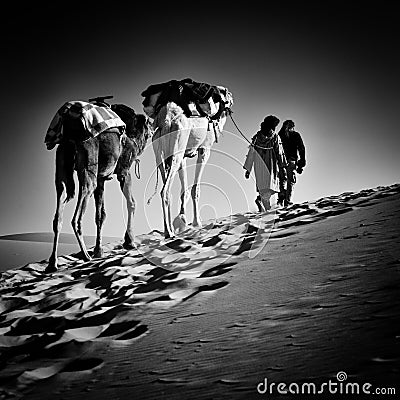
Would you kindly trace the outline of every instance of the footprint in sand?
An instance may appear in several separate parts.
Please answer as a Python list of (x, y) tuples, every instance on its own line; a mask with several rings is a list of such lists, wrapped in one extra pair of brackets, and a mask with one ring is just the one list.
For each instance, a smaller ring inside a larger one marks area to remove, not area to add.
[(115, 340), (119, 342), (123, 341), (127, 343), (129, 341), (135, 340), (141, 337), (147, 333), (148, 333), (148, 329), (147, 325), (139, 325), (138, 327), (122, 335), (115, 338)]
[(188, 300), (194, 296), (202, 292), (208, 292), (217, 290), (226, 286), (230, 283), (226, 281), (220, 281), (222, 282), (218, 282), (208, 285), (203, 285), (199, 287), (191, 294), (183, 299), (183, 301), (187, 301)]
[(132, 329), (136, 327), (139, 323), (139, 321), (121, 321), (123, 322), (119, 322), (111, 324), (98, 336), (99, 338), (106, 337), (110, 338), (113, 337), (122, 336)]
[(75, 373), (84, 372), (91, 372), (96, 369), (100, 367), (104, 362), (102, 359), (98, 358), (78, 358), (68, 363), (60, 372), (65, 373), (65, 372), (72, 373), (77, 372)]

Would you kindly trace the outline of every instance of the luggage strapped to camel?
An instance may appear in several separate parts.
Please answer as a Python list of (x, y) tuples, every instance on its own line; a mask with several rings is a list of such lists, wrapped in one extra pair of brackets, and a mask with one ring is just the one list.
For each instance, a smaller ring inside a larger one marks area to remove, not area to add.
[(103, 96), (90, 99), (89, 102), (83, 101), (68, 101), (59, 109), (53, 118), (47, 131), (45, 138), (46, 147), (50, 150), (62, 141), (64, 137), (64, 126), (66, 119), (81, 121), (84, 132), (81, 139), (83, 141), (96, 136), (106, 130), (114, 128), (118, 129), (121, 137), (125, 131), (126, 125), (117, 114), (113, 111), (111, 107), (105, 100), (114, 96)]
[[(151, 106), (153, 112), (150, 116), (155, 117), (163, 106), (172, 101), (181, 107), (186, 117), (191, 118), (205, 117), (209, 120), (208, 131), (212, 125), (216, 141), (218, 143), (217, 121), (225, 110), (226, 106), (224, 101), (221, 95), (220, 88), (217, 86), (202, 82), (196, 82), (189, 78), (181, 80), (173, 80), (163, 83), (151, 85), (141, 94), (144, 98), (142, 103), (145, 108)], [(207, 105), (210, 100), (219, 105), (218, 111), (214, 114), (210, 114), (205, 111), (205, 107), (201, 105)], [(159, 94), (154, 104), (150, 104), (152, 100), (151, 96)], [(192, 103), (195, 109), (189, 107)]]

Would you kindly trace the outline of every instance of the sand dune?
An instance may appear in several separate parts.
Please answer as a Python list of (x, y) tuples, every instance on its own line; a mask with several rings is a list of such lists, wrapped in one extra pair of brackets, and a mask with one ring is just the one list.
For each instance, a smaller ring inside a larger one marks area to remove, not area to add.
[(0, 283), (0, 395), (36, 399), (55, 398), (259, 398), (256, 385), (266, 377), (277, 382), (319, 382), (333, 377), (339, 371), (347, 371), (349, 379), (393, 386), (400, 367), (399, 332), (399, 307), (400, 269), (399, 232), (400, 184), (331, 196), (263, 214), (245, 213), (221, 218), (199, 230), (188, 228), (175, 239), (165, 240), (159, 231), (136, 237), (137, 249), (126, 251), (118, 241), (106, 246), (104, 258), (85, 262), (72, 255), (60, 256), (60, 270), (52, 275), (44, 275), (45, 260), (2, 273)]

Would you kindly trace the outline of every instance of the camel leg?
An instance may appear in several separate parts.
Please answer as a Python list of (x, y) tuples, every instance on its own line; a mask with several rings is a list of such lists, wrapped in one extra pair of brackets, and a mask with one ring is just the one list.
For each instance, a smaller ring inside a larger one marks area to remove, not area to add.
[(189, 200), (189, 196), (186, 165), (186, 160), (187, 159), (183, 158), (180, 168), (178, 170), (178, 174), (181, 184), (181, 206), (180, 211), (178, 217), (180, 225), (184, 225), (186, 228), (187, 224), (186, 213), (187, 204)]
[(200, 148), (198, 151), (198, 155), (195, 173), (194, 182), (191, 192), (193, 204), (193, 212), (194, 216), (193, 221), (193, 226), (198, 227), (202, 226), (199, 209), (200, 186), (200, 182), (205, 165), (209, 159), (210, 153), (210, 148)]
[(82, 143), (77, 147), (76, 160), (76, 167), (79, 185), (79, 194), (75, 210), (71, 224), (85, 261), (91, 259), (84, 242), (82, 231), (82, 219), (86, 210), (88, 200), (95, 190), (97, 185), (98, 167), (98, 161), (99, 151), (98, 142), (91, 139)]
[(92, 259), (90, 256), (85, 245), (82, 232), (82, 219), (84, 214), (86, 210), (87, 204), (90, 197), (93, 193), (96, 187), (96, 175), (89, 171), (85, 169), (78, 172), (79, 188), (79, 192), (78, 199), (74, 214), (72, 221), (72, 226), (79, 245), (81, 250), (83, 254), (84, 259), (88, 261)]
[(45, 271), (47, 273), (53, 272), (57, 271), (57, 256), (59, 239), (59, 235), (61, 231), (63, 219), (62, 219), (67, 197), (66, 191), (64, 186), (62, 182), (56, 182), (56, 190), (57, 202), (55, 215), (53, 221), (53, 233), (54, 231), (53, 249), (49, 261), (48, 265)]
[(74, 153), (74, 148), (67, 144), (60, 144), (57, 149), (56, 158), (56, 172), (55, 176), (56, 198), (56, 210), (53, 222), (53, 228), (54, 236), (52, 253), (49, 258), (49, 262), (45, 272), (49, 273), (57, 271), (57, 260), (59, 237), (62, 228), (63, 218), (63, 212), (66, 204), (74, 195), (74, 181), (73, 177)]
[[(166, 210), (165, 212), (163, 208), (164, 221), (164, 229), (165, 237), (171, 237), (175, 235), (170, 236), (168, 232), (172, 229), (168, 227), (172, 225), (167, 221), (172, 221), (172, 217), (170, 203), (170, 198), (171, 196), (169, 192), (168, 201), (168, 207), (167, 205)], [(164, 187), (165, 187), (167, 181), (167, 177), (169, 176), (171, 168), (170, 167), (172, 160), (170, 156), (165, 162), (161, 164), (160, 169)], [(162, 208), (163, 206), (164, 207), (163, 195), (163, 191), (160, 192), (162, 201)]]
[(124, 240), (123, 247), (126, 249), (130, 249), (134, 248), (133, 241), (134, 243), (133, 224), (133, 220), (135, 212), (136, 206), (136, 202), (134, 198), (133, 193), (132, 176), (130, 171), (122, 177), (118, 177), (118, 178), (122, 192), (126, 200), (127, 212), (128, 217), (126, 231), (124, 236)]
[(94, 253), (94, 258), (99, 258), (103, 257), (102, 242), (102, 229), (106, 216), (104, 201), (104, 186), (105, 182), (104, 179), (99, 179), (97, 183), (97, 187), (94, 191), (95, 202), (96, 208), (95, 220), (97, 229), (96, 242)]
[[(165, 186), (170, 169), (171, 158), (167, 158), (165, 161), (161, 161), (158, 165), (158, 166), (163, 183), (163, 186)], [(168, 237), (168, 233), (167, 235), (168, 230), (167, 221), (171, 221), (172, 220), (172, 216), (170, 211), (170, 207), (168, 207), (167, 210), (167, 215), (163, 214), (164, 216), (163, 220), (164, 222), (164, 231), (165, 237)], [(163, 197), (162, 192), (160, 192), (161, 196), (161, 200), (162, 206), (163, 207)], [(164, 209), (163, 208), (163, 213), (164, 213)]]
[(154, 149), (155, 155), (156, 165), (161, 175), (163, 183), (165, 184), (166, 178), (166, 174), (167, 174), (163, 159), (161, 155), (161, 151), (160, 146), (154, 146), (155, 151)]
[(183, 152), (170, 156), (169, 160), (170, 164), (167, 173), (166, 180), (162, 189), (161, 192), (162, 207), (164, 219), (165, 233), (165, 238), (170, 238), (174, 237), (174, 232), (172, 220), (171, 215), (171, 189), (174, 177), (181, 166), (183, 158)]
[[(163, 185), (165, 185), (167, 178), (167, 172), (169, 169), (166, 162), (162, 161), (161, 157), (158, 158), (156, 155), (158, 170), (160, 173), (162, 179)], [(166, 233), (168, 231), (166, 223), (166, 220), (171, 218), (171, 215), (169, 215), (168, 218), (163, 217), (164, 225), (164, 232)]]
[[(163, 184), (164, 187), (165, 185), (169, 168), (169, 163), (170, 159), (163, 160), (161, 149), (159, 145), (159, 142), (155, 141), (157, 142), (153, 142), (154, 152), (156, 161), (156, 165), (158, 169), (157, 173), (159, 172), (161, 176)], [(170, 215), (167, 219), (164, 214), (163, 222), (164, 220), (164, 232), (166, 236), (168, 231), (166, 222), (168, 218), (172, 218), (171, 217)], [(161, 201), (163, 203), (162, 198)], [(163, 208), (163, 212), (164, 212), (164, 208)], [(164, 207), (163, 205), (161, 206)]]

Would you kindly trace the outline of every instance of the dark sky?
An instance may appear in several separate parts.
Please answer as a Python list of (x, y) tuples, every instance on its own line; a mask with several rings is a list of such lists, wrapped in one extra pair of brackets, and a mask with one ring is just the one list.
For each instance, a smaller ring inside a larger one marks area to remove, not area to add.
[[(1, 165), (2, 169), (1, 234), (50, 230), (55, 205), (54, 184), (54, 153), (46, 150), (43, 142), (50, 120), (61, 105), (68, 100), (82, 100), (101, 95), (114, 95), (116, 102), (127, 103), (141, 113), (141, 92), (150, 84), (189, 77), (199, 81), (227, 86), (234, 95), (234, 119), (249, 138), (254, 134), (265, 115), (274, 114), (282, 120), (293, 119), (306, 144), (308, 164), (296, 187), (295, 201), (306, 201), (330, 194), (399, 182), (399, 140), (397, 122), (399, 103), (399, 32), (395, 2), (290, 2), (267, 4), (245, 2), (225, 6), (219, 3), (184, 2), (144, 3), (140, 6), (133, 2), (93, 2), (77, 2), (75, 7), (57, 4), (35, 3), (11, 5), (2, 20), (2, 128)], [(211, 214), (217, 215), (248, 210), (247, 197), (254, 200), (254, 182), (244, 180), (241, 164), (247, 151), (246, 142), (240, 140), (233, 124), (229, 120), (225, 127), (227, 132), (215, 149), (223, 153), (214, 155), (204, 177), (210, 187), (219, 187), (222, 195), (219, 208), (218, 195), (206, 189), (201, 201), (212, 208)], [(136, 218), (138, 233), (146, 232), (150, 226), (161, 224), (159, 199), (150, 210), (143, 201), (153, 189), (154, 157), (150, 148), (146, 150), (142, 158), (142, 179), (137, 185), (138, 214)], [(116, 184), (110, 183), (108, 207), (110, 218), (105, 227), (105, 235), (119, 235), (121, 230), (116, 213), (120, 213), (122, 201)], [(94, 234), (93, 211), (89, 211), (87, 234)], [(229, 192), (237, 187), (243, 192), (243, 198), (233, 200)], [(65, 231), (71, 231), (67, 213)]]

